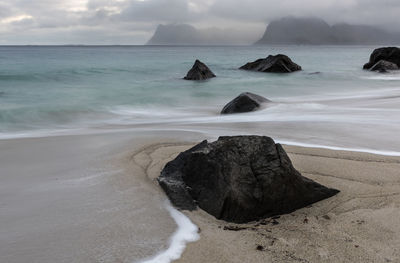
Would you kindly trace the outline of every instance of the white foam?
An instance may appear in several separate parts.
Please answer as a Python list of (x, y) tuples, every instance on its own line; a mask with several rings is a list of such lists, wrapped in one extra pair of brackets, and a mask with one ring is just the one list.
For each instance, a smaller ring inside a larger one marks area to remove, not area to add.
[(296, 146), (312, 148), (319, 148), (332, 150), (343, 151), (359, 152), (363, 153), (367, 153), (386, 156), (400, 156), (400, 152), (394, 151), (376, 150), (372, 149), (358, 148), (351, 148), (343, 147), (331, 146), (314, 144), (302, 143), (290, 141), (280, 140), (275, 139), (275, 142), (282, 144)]
[(392, 74), (390, 75), (383, 75), (375, 76), (365, 77), (365, 79), (376, 80), (384, 80), (393, 81), (400, 80), (400, 75), (398, 74)]
[(175, 232), (170, 239), (170, 244), (168, 249), (164, 251), (157, 255), (153, 258), (142, 261), (141, 263), (168, 263), (172, 261), (180, 258), (185, 248), (187, 243), (197, 241), (199, 238), (198, 231), (198, 227), (191, 222), (190, 219), (167, 203), (166, 208), (170, 214), (177, 224), (178, 228)]

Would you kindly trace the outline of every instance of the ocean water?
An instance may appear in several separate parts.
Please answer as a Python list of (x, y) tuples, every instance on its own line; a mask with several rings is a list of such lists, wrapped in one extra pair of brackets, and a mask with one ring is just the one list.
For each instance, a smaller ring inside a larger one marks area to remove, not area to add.
[[(367, 62), (375, 46), (244, 46), (238, 47), (114, 46), (10, 47), (2, 46), (0, 50), (0, 138), (39, 136), (45, 136), (60, 133), (74, 133), (106, 127), (132, 128), (150, 125), (165, 129), (187, 129), (200, 131), (214, 135), (253, 133), (269, 135), (286, 142), (391, 152), (400, 152), (400, 143), (396, 136), (400, 129), (400, 73), (379, 74), (362, 70), (362, 65)], [(303, 71), (290, 74), (268, 74), (238, 70), (241, 65), (259, 58), (278, 53), (286, 54), (303, 67)], [(220, 116), (219, 112), (226, 103), (245, 90), (267, 97), (274, 102), (264, 110), (247, 114)], [(207, 81), (193, 82), (182, 79), (197, 58), (206, 63), (218, 77)]]

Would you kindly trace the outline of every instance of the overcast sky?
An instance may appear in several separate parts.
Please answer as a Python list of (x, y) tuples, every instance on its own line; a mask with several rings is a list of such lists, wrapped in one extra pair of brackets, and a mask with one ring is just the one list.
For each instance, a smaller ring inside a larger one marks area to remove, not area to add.
[(248, 32), (253, 32), (255, 38), (260, 37), (269, 21), (284, 16), (311, 16), (323, 18), (329, 23), (344, 22), (356, 24), (376, 24), (391, 30), (400, 28), (400, 0), (394, 0), (257, 0), (0, 0), (0, 44), (143, 44), (149, 39), (158, 24), (175, 23), (188, 23), (200, 28), (212, 27), (231, 28)]

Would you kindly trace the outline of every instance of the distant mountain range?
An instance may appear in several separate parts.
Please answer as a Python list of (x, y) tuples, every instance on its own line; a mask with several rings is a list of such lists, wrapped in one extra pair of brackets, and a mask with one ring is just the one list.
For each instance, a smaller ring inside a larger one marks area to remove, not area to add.
[(254, 33), (250, 32), (246, 34), (238, 30), (213, 28), (199, 29), (187, 24), (171, 24), (167, 25), (159, 25), (151, 39), (147, 43), (147, 45), (229, 45), (252, 44), (250, 39), (254, 39)]
[[(281, 19), (270, 22), (266, 29), (264, 34), (261, 39), (254, 43), (258, 45), (269, 44), (326, 45), (357, 45), (400, 44), (400, 33), (391, 33), (373, 26), (344, 24), (346, 23), (330, 25), (321, 19), (315, 18), (306, 18), (286, 17)], [(169, 25), (159, 25), (151, 39), (147, 43), (147, 45), (228, 45), (251, 44), (248, 39), (254, 38), (254, 34), (239, 31), (214, 28), (203, 29), (199, 29), (187, 24), (171, 24)]]
[(391, 33), (372, 26), (358, 25), (353, 25), (342, 23), (340, 24), (330, 25), (321, 19), (315, 18), (303, 18), (288, 17), (273, 21), (268, 25), (263, 37), (255, 44), (302, 44), (321, 45), (328, 44), (337, 45), (387, 44), (400, 43), (400, 34)]

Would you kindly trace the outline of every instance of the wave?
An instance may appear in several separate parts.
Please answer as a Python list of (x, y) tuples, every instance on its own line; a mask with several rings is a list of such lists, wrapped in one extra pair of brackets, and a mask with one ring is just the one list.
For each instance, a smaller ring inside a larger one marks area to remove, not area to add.
[(35, 81), (39, 81), (54, 80), (56, 81), (68, 79), (75, 80), (73, 79), (80, 76), (85, 77), (85, 76), (98, 75), (110, 74), (121, 73), (131, 73), (135, 71), (127, 68), (112, 68), (90, 67), (85, 68), (68, 68), (56, 70), (42, 71), (38, 71), (19, 73), (4, 73), (0, 74), (0, 81), (15, 81), (20, 82)]
[(374, 76), (364, 77), (364, 79), (375, 80), (380, 80), (395, 81), (400, 80), (400, 74), (380, 74), (382, 75)]
[(198, 227), (192, 223), (188, 217), (171, 206), (170, 202), (167, 202), (166, 208), (171, 216), (177, 224), (178, 228), (175, 232), (170, 239), (170, 244), (168, 249), (164, 251), (152, 258), (140, 262), (143, 263), (167, 263), (171, 262), (180, 258), (185, 248), (187, 243), (196, 241), (200, 238), (198, 232)]
[(290, 141), (275, 139), (276, 142), (282, 144), (288, 145), (295, 146), (310, 148), (319, 148), (331, 150), (342, 151), (356, 152), (365, 153), (387, 156), (396, 156), (394, 157), (400, 156), (400, 152), (394, 151), (378, 150), (363, 148), (356, 148), (340, 147), (323, 145), (315, 144), (302, 143)]
[(39, 75), (37, 74), (32, 73), (32, 74), (27, 73), (25, 74), (0, 74), (0, 81), (30, 81), (37, 80), (39, 79)]

